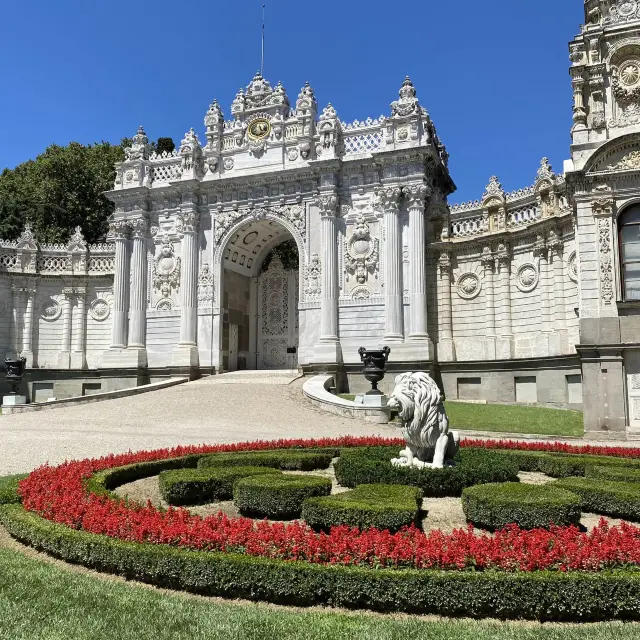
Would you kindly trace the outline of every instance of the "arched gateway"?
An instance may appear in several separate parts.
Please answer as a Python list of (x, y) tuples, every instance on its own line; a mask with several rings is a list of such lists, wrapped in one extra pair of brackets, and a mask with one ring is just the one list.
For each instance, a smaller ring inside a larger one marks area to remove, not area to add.
[[(232, 229), (220, 244), (216, 257), (220, 262), (220, 295), (218, 302), (222, 329), (219, 334), (222, 366), (225, 371), (249, 369), (295, 369), (298, 365), (299, 305), (300, 264), (304, 265), (304, 253), (301, 261), (298, 245), (292, 234), (278, 219), (278, 214), (270, 214), (263, 219), (254, 219)], [(296, 234), (303, 248), (301, 237)]]

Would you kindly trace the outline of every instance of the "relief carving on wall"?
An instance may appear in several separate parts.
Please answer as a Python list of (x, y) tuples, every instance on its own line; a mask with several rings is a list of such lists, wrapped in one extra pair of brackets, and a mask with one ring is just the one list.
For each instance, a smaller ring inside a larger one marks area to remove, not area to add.
[(91, 317), (95, 320), (99, 322), (105, 321), (109, 317), (111, 308), (109, 302), (102, 298), (97, 298), (89, 304), (89, 313)]
[(305, 273), (305, 293), (308, 298), (317, 298), (321, 293), (321, 263), (318, 254), (314, 253), (306, 266)]
[(476, 273), (468, 272), (460, 276), (456, 284), (456, 289), (459, 296), (466, 300), (471, 300), (477, 297), (481, 290), (481, 282)]
[(600, 281), (601, 297), (605, 305), (610, 305), (613, 300), (613, 275), (611, 249), (611, 232), (609, 219), (599, 219), (598, 224), (599, 252), (600, 256)]
[(280, 205), (267, 208), (258, 207), (254, 209), (235, 209), (224, 211), (220, 211), (215, 214), (215, 236), (216, 242), (219, 242), (231, 226), (237, 221), (245, 217), (257, 220), (265, 219), (268, 214), (274, 214), (289, 222), (300, 234), (304, 238), (306, 234), (306, 226), (305, 211), (303, 206), (299, 204), (293, 205)]
[(42, 301), (40, 308), (40, 315), (42, 319), (49, 322), (53, 322), (57, 320), (60, 316), (62, 312), (62, 307), (58, 301), (53, 297), (49, 297)]
[(171, 297), (172, 290), (178, 290), (180, 279), (181, 262), (180, 258), (175, 256), (172, 243), (166, 238), (165, 238), (157, 256), (153, 263), (152, 280), (154, 289), (161, 292), (162, 298), (156, 305), (156, 309), (161, 310), (170, 310), (174, 308), (174, 303)]
[(569, 277), (573, 282), (577, 283), (578, 279), (578, 275), (577, 256), (576, 251), (573, 251), (570, 255), (568, 261), (568, 271)]
[(213, 274), (208, 263), (203, 263), (198, 280), (198, 292), (197, 294), (199, 307), (209, 306), (213, 303), (214, 281)]
[(371, 238), (369, 226), (365, 218), (361, 213), (356, 219), (356, 225), (351, 237), (344, 245), (345, 252), (344, 257), (347, 274), (346, 280), (349, 281), (349, 274), (355, 275), (355, 278), (358, 284), (364, 284), (368, 279), (369, 274), (378, 277), (379, 254), (379, 240)]

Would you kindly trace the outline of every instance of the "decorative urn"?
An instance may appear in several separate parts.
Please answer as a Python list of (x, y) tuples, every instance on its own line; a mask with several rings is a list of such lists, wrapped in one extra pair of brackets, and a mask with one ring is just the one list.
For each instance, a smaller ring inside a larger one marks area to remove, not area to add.
[(384, 378), (386, 371), (386, 365), (390, 352), (390, 348), (386, 346), (380, 349), (368, 349), (361, 347), (358, 352), (360, 356), (361, 360), (364, 365), (363, 370), (364, 377), (372, 384), (372, 389), (365, 395), (384, 395), (379, 390), (377, 384)]
[(18, 395), (18, 386), (23, 377), (26, 364), (26, 360), (25, 356), (20, 358), (5, 358), (5, 371), (6, 373), (5, 378), (11, 388), (11, 395)]

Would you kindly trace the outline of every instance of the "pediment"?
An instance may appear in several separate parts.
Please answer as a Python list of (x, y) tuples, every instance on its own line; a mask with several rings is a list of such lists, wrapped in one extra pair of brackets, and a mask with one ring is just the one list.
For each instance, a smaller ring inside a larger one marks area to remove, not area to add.
[(628, 171), (636, 171), (640, 170), (640, 140), (637, 135), (634, 138), (626, 141), (620, 141), (613, 145), (598, 150), (585, 166), (585, 172), (588, 174), (617, 172)]

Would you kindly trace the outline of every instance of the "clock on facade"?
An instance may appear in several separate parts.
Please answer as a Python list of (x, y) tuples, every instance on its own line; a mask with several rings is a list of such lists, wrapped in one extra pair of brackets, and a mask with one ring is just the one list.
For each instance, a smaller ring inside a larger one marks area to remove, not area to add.
[(250, 139), (255, 140), (261, 140), (269, 136), (271, 129), (271, 125), (268, 119), (263, 118), (254, 119), (249, 126), (248, 131), (248, 135)]

